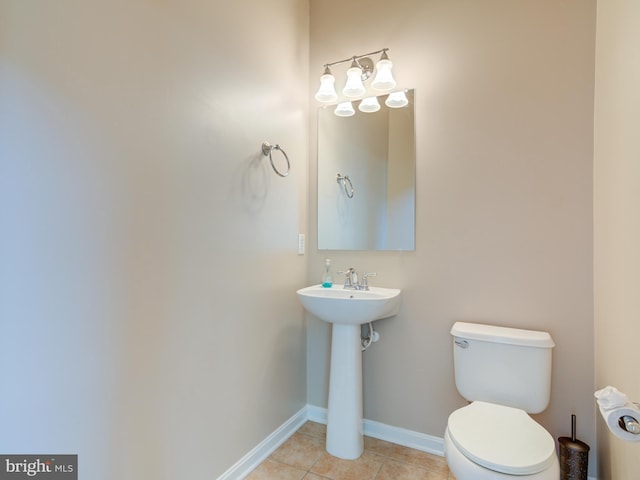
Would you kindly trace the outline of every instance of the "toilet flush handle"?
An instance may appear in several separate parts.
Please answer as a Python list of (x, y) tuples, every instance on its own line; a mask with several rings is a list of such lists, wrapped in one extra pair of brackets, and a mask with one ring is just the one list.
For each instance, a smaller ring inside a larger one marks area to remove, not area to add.
[(464, 349), (466, 349), (469, 347), (469, 343), (465, 340), (457, 340), (457, 339), (454, 341), (456, 345)]

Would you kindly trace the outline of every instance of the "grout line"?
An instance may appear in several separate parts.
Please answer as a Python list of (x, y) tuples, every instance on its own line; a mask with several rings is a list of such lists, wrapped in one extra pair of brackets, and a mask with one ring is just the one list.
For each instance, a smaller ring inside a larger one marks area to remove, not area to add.
[[(395, 462), (424, 472), (442, 475), (442, 472), (423, 465), (404, 460), (390, 455), (389, 450), (381, 452), (369, 450), (365, 447), (364, 452), (379, 458), (382, 460), (377, 470), (371, 480), (378, 480), (384, 467), (388, 462)], [(322, 458), (321, 454), (308, 469), (301, 468), (270, 458), (270, 460), (280, 465), (297, 468), (304, 471), (303, 480), (311, 473), (324, 480), (331, 480), (331, 478), (312, 472), (314, 467)], [(305, 437), (323, 440), (326, 438), (321, 433), (317, 433), (317, 430), (300, 431), (304, 423), (294, 433)], [(398, 445), (409, 450), (421, 451), (411, 447), (405, 446), (384, 440), (380, 440), (391, 445)], [(450, 478), (448, 472), (440, 478), (443, 480)], [(314, 423), (322, 425), (321, 423), (309, 419), (306, 423)], [(422, 452), (437, 458), (439, 456), (428, 452)], [(364, 435), (370, 438), (376, 438), (369, 435)]]
[[(383, 460), (380, 465), (372, 480), (377, 480), (383, 467), (387, 460), (387, 457), (383, 457)], [(369, 453), (371, 453), (370, 451)]]

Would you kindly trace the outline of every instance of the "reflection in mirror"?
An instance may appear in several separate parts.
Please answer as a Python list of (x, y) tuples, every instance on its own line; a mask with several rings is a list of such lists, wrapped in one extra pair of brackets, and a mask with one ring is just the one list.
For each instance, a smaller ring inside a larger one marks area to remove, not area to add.
[(318, 126), (318, 248), (322, 250), (414, 250), (415, 228), (415, 159), (414, 90), (407, 90), (408, 105), (401, 108), (390, 108), (386, 105), (387, 95), (378, 96), (380, 110), (367, 114), (358, 109), (358, 101), (353, 101), (355, 114), (348, 117), (337, 116), (332, 106), (319, 109)]

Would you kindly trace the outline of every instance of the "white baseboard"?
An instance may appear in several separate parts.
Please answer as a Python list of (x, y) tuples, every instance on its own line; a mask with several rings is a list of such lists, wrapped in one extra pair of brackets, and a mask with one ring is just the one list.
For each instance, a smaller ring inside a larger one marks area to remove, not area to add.
[[(402, 428), (396, 427), (370, 420), (365, 419), (363, 423), (365, 435), (382, 440), (440, 456), (444, 456), (444, 442), (443, 438), (433, 436)], [(325, 424), (327, 423), (327, 409), (311, 405), (307, 405), (308, 419), (315, 422)]]
[[(411, 448), (440, 456), (444, 456), (444, 438), (437, 437), (401, 428), (388, 425), (364, 419), (364, 434), (368, 436)], [(307, 404), (308, 420), (323, 424), (327, 424), (327, 409)], [(598, 480), (597, 477), (589, 476), (587, 480)]]
[(444, 439), (422, 433), (369, 420), (364, 420), (364, 431), (365, 435), (396, 444), (440, 456), (444, 456)]
[(307, 406), (305, 406), (266, 438), (217, 479), (218, 480), (239, 480), (243, 479), (270, 455), (303, 425), (308, 419)]
[[(218, 480), (242, 480), (261, 463), (294, 433), (308, 420), (323, 424), (327, 424), (327, 409), (311, 405), (307, 405), (294, 415), (217, 479)], [(401, 428), (395, 427), (364, 419), (364, 434), (368, 436), (441, 456), (444, 456), (443, 439)]]
[[(216, 480), (242, 480), (270, 455), (308, 420), (323, 424), (327, 424), (327, 409), (311, 405), (306, 405), (247, 454)], [(443, 438), (433, 436), (401, 428), (396, 427), (364, 419), (364, 434), (368, 436), (393, 443), (444, 457), (444, 442)], [(589, 477), (589, 480), (597, 480), (597, 477)]]

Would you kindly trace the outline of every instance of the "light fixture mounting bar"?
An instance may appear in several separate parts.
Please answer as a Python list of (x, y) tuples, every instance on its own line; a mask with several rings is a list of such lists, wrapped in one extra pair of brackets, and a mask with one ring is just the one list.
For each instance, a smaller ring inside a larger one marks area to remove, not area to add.
[(373, 55), (380, 53), (385, 53), (390, 49), (388, 48), (384, 48), (379, 50), (359, 55), (357, 55), (341, 60), (330, 63), (325, 64), (324, 67), (326, 68), (335, 65), (343, 63), (349, 62), (363, 58), (368, 56)]

